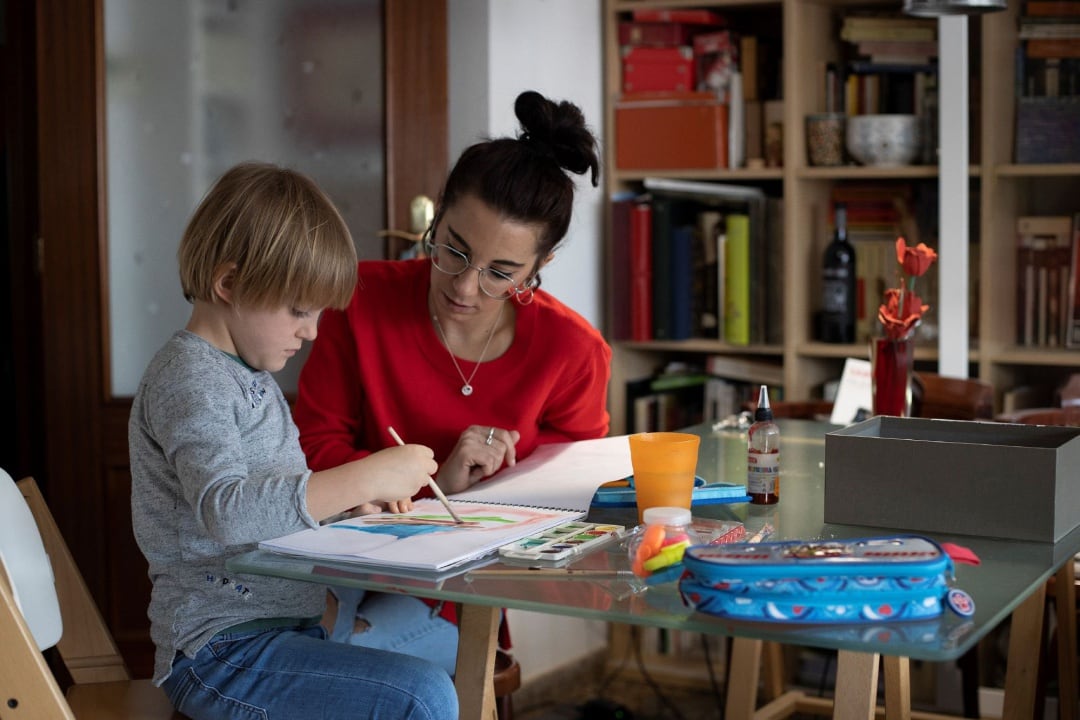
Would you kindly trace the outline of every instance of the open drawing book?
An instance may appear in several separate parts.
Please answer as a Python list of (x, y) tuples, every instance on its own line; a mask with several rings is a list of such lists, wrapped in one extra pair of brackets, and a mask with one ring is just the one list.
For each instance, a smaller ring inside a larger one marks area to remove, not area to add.
[(622, 478), (632, 472), (626, 436), (540, 446), (529, 458), (462, 493), (448, 498), (465, 524), (457, 525), (437, 499), (420, 499), (408, 514), (381, 513), (350, 518), (260, 543), (261, 548), (280, 553), (386, 567), (394, 567), (437, 572), (480, 558), (511, 542), (585, 516), (595, 489), (605, 482)]

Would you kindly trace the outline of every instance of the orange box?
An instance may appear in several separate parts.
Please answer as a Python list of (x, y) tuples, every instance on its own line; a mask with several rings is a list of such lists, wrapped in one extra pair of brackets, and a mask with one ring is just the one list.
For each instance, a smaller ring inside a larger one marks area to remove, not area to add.
[(728, 163), (728, 107), (720, 102), (710, 93), (691, 92), (625, 95), (615, 106), (615, 148), (616, 164), (619, 169), (654, 169), (725, 168)]

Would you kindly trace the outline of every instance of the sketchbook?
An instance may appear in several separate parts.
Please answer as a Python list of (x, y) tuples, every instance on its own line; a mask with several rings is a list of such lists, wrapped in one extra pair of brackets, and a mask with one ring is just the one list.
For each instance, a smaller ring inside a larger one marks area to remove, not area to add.
[(376, 566), (439, 572), (476, 560), (509, 543), (586, 516), (592, 496), (601, 484), (624, 477), (631, 472), (627, 436), (540, 446), (527, 459), (464, 492), (449, 497), (450, 502), (465, 524), (457, 525), (440, 502), (432, 498), (417, 500), (409, 513), (380, 513), (350, 518), (260, 543), (260, 548), (278, 553)]

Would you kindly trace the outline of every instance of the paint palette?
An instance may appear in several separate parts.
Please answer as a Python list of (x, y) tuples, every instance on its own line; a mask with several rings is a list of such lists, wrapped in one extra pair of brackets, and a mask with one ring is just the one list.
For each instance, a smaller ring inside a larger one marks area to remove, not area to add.
[(498, 548), (501, 560), (525, 561), (531, 564), (542, 565), (562, 564), (596, 549), (608, 542), (622, 537), (625, 527), (619, 525), (573, 521)]

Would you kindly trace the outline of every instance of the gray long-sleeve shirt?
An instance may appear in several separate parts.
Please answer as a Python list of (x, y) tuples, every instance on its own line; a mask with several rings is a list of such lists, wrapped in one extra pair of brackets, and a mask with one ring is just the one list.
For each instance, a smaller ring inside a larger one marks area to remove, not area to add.
[(180, 650), (191, 658), (216, 632), (254, 619), (315, 616), (324, 609), (325, 588), (318, 584), (252, 575), (232, 575), (225, 570), (225, 559), (252, 549), (257, 542), (319, 525), (308, 513), (305, 500), (309, 472), (287, 402), (270, 373), (255, 371), (190, 332), (180, 331), (156, 354), (146, 370), (135, 397), (129, 422), (129, 446), (132, 480), (132, 519), (136, 540), (147, 559), (153, 588), (149, 611), (152, 638), (156, 646), (154, 680), (158, 685), (170, 674), (174, 655)]

